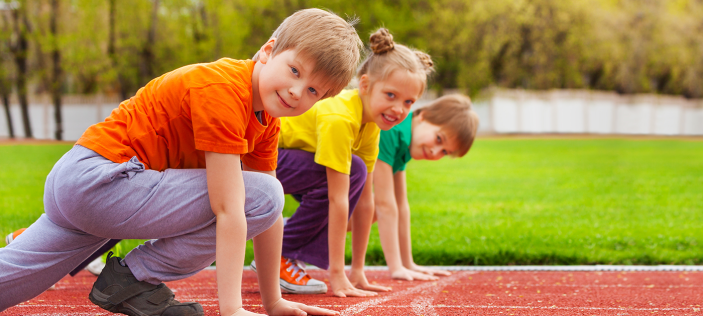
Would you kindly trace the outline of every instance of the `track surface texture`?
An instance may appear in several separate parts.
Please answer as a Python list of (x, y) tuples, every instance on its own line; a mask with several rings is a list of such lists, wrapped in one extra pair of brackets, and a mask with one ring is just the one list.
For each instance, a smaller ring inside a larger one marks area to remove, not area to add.
[[(569, 272), (523, 271), (458, 271), (437, 281), (424, 282), (418, 281), (412, 282), (391, 280), (385, 270), (366, 271), (369, 281), (392, 287), (393, 291), (373, 297), (361, 298), (336, 298), (329, 292), (325, 295), (292, 295), (284, 294), (284, 298), (339, 311), (344, 315), (422, 315), (426, 316), (443, 315), (703, 315), (703, 272), (675, 271), (618, 272), (614, 271)], [(104, 315), (111, 314), (93, 305), (86, 297), (96, 277), (84, 271), (73, 277), (66, 277), (56, 284), (56, 290), (49, 290), (36, 298), (7, 310), (0, 315)], [(168, 283), (180, 301), (196, 301), (202, 303), (207, 315), (218, 315), (215, 275), (215, 270), (205, 270), (190, 278), (180, 281)], [(245, 308), (251, 311), (263, 313), (255, 272), (246, 270), (243, 275), (243, 293)], [(312, 270), (310, 274), (314, 277), (326, 281), (326, 271)]]

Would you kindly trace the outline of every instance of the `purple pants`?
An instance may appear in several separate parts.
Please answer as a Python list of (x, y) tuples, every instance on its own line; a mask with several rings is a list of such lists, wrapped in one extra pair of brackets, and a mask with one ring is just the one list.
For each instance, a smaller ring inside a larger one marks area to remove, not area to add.
[[(326, 167), (314, 162), (314, 154), (301, 150), (279, 148), (277, 169), (276, 174), (282, 185), (285, 194), (294, 194), (300, 201), (300, 205), (284, 227), (282, 254), (284, 257), (303, 261), (324, 269), (329, 269), (328, 234), (329, 202)], [(362, 159), (352, 154), (352, 164), (350, 174), (349, 215), (350, 217), (361, 195), (367, 177), (367, 169)]]

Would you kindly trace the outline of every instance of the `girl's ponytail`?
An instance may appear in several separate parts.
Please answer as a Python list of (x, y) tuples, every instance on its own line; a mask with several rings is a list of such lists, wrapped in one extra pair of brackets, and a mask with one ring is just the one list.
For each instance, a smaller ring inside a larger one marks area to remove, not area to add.
[(394, 49), (395, 45), (393, 41), (393, 37), (388, 30), (384, 28), (381, 28), (370, 36), (370, 47), (373, 53), (377, 55), (384, 54)]
[(422, 91), (425, 89), (428, 75), (432, 73), (434, 64), (430, 56), (425, 53), (394, 42), (392, 34), (385, 28), (381, 28), (370, 36), (369, 40), (371, 52), (368, 52), (367, 56), (357, 70), (357, 77), (360, 78), (364, 75), (368, 76), (372, 85), (377, 81), (384, 81), (393, 70), (401, 69), (406, 70), (411, 74), (417, 76), (422, 83)]
[(434, 71), (434, 64), (429, 54), (419, 51), (415, 50), (414, 52), (424, 67), (426, 74), (429, 75)]

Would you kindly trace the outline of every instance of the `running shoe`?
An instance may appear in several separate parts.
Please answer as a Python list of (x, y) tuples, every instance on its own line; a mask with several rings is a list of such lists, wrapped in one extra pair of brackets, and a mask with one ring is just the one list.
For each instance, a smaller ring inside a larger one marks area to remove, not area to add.
[(138, 281), (127, 265), (121, 264), (121, 258), (112, 256), (112, 252), (109, 252), (105, 267), (95, 282), (89, 295), (90, 301), (101, 308), (114, 313), (121, 313), (133, 316), (149, 316), (153, 315), (170, 316), (203, 316), (204, 312), (201, 304), (194, 302), (182, 303), (174, 299), (175, 294), (163, 283), (156, 285), (142, 281)]
[(98, 257), (85, 267), (85, 270), (89, 271), (91, 273), (96, 276), (99, 276), (104, 268), (106, 264), (102, 262), (102, 257)]
[[(281, 257), (279, 284), (283, 293), (298, 294), (323, 294), (327, 292), (327, 287), (324, 282), (314, 279), (305, 272), (305, 264), (300, 261), (283, 257)], [(252, 261), (251, 266), (252, 270), (256, 271), (256, 266), (255, 261)]]
[(6, 245), (8, 245), (14, 240), (22, 233), (26, 230), (26, 228), (22, 228), (8, 235), (7, 235), (5, 239)]

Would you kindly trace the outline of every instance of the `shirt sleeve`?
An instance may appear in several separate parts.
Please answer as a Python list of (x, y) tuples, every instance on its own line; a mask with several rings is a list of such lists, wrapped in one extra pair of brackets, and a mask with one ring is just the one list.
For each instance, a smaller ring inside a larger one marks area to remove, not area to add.
[(361, 158), (364, 162), (367, 168), (367, 172), (369, 173), (373, 172), (377, 158), (379, 155), (380, 129), (374, 125), (375, 126), (366, 126), (367, 131), (364, 131), (364, 133), (370, 133), (363, 135), (362, 142), (359, 147), (360, 148), (353, 153)]
[(271, 171), (276, 170), (277, 164), (278, 148), (278, 144), (280, 128), (280, 119), (274, 118), (269, 123), (267, 128), (261, 136), (261, 140), (256, 144), (255, 143), (254, 151), (245, 155), (242, 159), (243, 163), (252, 168), (263, 171)]
[(398, 135), (396, 134), (394, 129), (387, 131), (381, 131), (380, 133), (379, 150), (378, 159), (387, 163), (388, 165), (393, 166), (395, 161), (395, 157), (398, 150), (399, 143), (398, 140)]
[(197, 89), (192, 89), (190, 93), (190, 105), (195, 145), (196, 149), (206, 151), (228, 154), (241, 154), (246, 153), (248, 149), (245, 135), (248, 122), (247, 109), (248, 97), (245, 99), (230, 86), (217, 84)]
[(393, 172), (394, 173), (402, 171), (405, 171), (407, 163), (408, 162), (400, 162), (398, 166), (397, 167)]
[(317, 145), (315, 156), (315, 162), (345, 174), (350, 174), (351, 166), (351, 150), (355, 132), (350, 120), (339, 115), (331, 114), (324, 114), (317, 117), (316, 129)]

